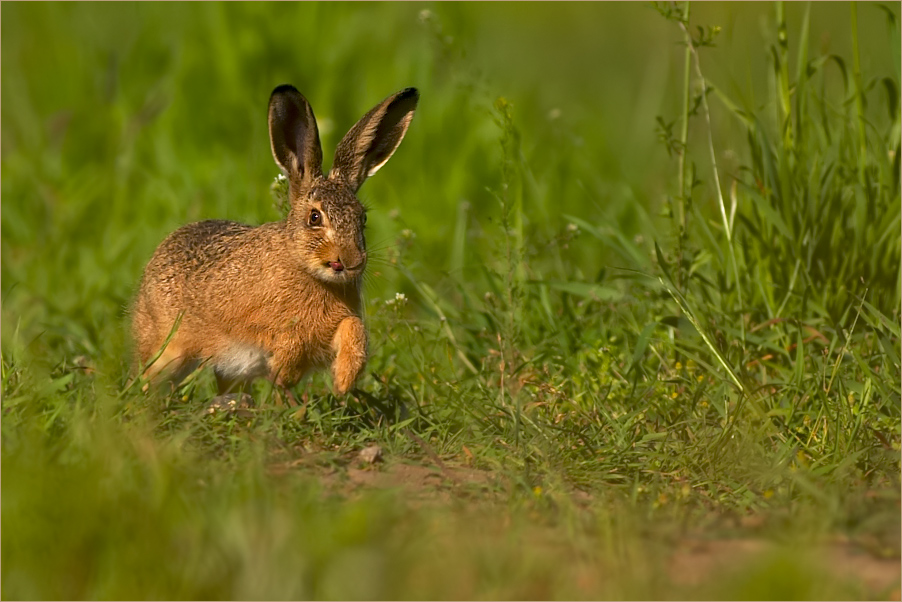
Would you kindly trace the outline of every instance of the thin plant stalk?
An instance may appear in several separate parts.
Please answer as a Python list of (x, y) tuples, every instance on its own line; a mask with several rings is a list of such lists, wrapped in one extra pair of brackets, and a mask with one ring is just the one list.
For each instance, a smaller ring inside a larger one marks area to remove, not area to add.
[[(689, 113), (691, 86), (691, 74), (692, 42), (691, 38), (687, 33), (685, 56), (683, 90), (683, 117), (680, 135), (679, 170), (679, 195), (678, 199), (679, 217), (679, 234), (678, 238), (679, 252), (679, 264), (677, 272), (678, 284), (682, 287), (682, 268), (683, 244), (687, 227), (686, 218), (686, 205), (687, 201), (685, 175), (686, 168), (685, 163), (688, 147)], [(690, 0), (684, 3), (683, 19), (687, 24), (690, 17)]]
[[(695, 67), (697, 76), (702, 85), (701, 102), (707, 128), (708, 144), (712, 165), (712, 169), (722, 222), (728, 245), (734, 273), (734, 279), (737, 289), (739, 307), (743, 308), (743, 299), (738, 267), (732, 236), (732, 231), (728, 218), (719, 175), (713, 138), (713, 128), (711, 122), (709, 106), (707, 100), (708, 84), (701, 70), (698, 49), (692, 41), (687, 23), (681, 21), (680, 26), (690, 41), (689, 48), (694, 58)], [(740, 330), (743, 343), (745, 340), (745, 325), (740, 318)]]
[(853, 78), (855, 85), (855, 99), (858, 127), (859, 159), (858, 172), (863, 186), (865, 185), (864, 174), (867, 153), (864, 108), (864, 92), (862, 83), (860, 61), (857, 16), (857, 2), (850, 2), (850, 22), (852, 41), (853, 67)]
[(778, 42), (778, 80), (780, 106), (782, 110), (781, 127), (785, 149), (791, 152), (793, 145), (793, 131), (791, 121), (791, 98), (788, 61), (788, 35), (785, 17), (784, 2), (780, 1), (776, 3), (776, 11)]

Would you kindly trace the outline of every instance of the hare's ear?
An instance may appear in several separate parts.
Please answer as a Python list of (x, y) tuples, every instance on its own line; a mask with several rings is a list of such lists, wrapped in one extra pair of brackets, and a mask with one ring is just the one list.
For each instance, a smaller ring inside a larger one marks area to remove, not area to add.
[(387, 162), (401, 142), (413, 117), (419, 97), (418, 91), (414, 88), (408, 88), (391, 96), (375, 107), (356, 123), (338, 145), (329, 178), (334, 179), (339, 177), (345, 180), (354, 191), (358, 190), (366, 178), (374, 174)]
[(268, 119), (272, 152), (276, 162), (294, 184), (307, 184), (314, 178), (322, 175), (322, 151), (315, 118), (311, 106), (303, 96), (292, 85), (282, 85), (274, 89), (269, 102)]

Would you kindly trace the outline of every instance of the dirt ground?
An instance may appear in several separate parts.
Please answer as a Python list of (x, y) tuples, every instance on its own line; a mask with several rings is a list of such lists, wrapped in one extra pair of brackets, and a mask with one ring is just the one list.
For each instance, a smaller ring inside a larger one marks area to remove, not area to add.
[[(274, 465), (270, 468), (273, 474), (301, 471), (316, 476), (329, 494), (351, 497), (375, 490), (399, 490), (413, 507), (444, 505), (467, 500), (489, 501), (500, 498), (507, 486), (493, 473), (465, 466), (449, 465), (426, 450), (427, 456), (422, 463), (382, 458), (381, 450), (376, 448), (324, 462), (314, 454)], [(730, 538), (710, 537), (703, 533), (682, 537), (670, 543), (669, 576), (674, 585), (691, 587), (702, 585), (712, 578), (728, 576), (732, 567), (746, 566), (766, 559), (781, 550), (780, 544), (754, 535), (754, 529), (747, 529), (748, 534)], [(870, 592), (879, 593), (889, 600), (899, 600), (902, 575), (898, 541), (891, 534), (888, 539), (894, 543), (888, 550), (885, 544), (879, 552), (862, 542), (836, 537), (804, 552), (814, 565), (825, 567), (831, 574), (858, 584)], [(591, 497), (578, 491), (575, 497), (578, 503), (590, 503)]]
[[(777, 545), (765, 539), (715, 539), (711, 540), (687, 539), (681, 542), (672, 553), (670, 568), (670, 578), (675, 584), (695, 586), (702, 584), (713, 575), (727, 575), (731, 567), (746, 566), (775, 552)], [(902, 571), (899, 558), (879, 558), (853, 543), (845, 541), (832, 541), (821, 544), (818, 549), (810, 550), (808, 554), (813, 560), (828, 568), (831, 573), (849, 581), (859, 583), (870, 592), (891, 592), (887, 599), (898, 600), (900, 596), (899, 584)]]

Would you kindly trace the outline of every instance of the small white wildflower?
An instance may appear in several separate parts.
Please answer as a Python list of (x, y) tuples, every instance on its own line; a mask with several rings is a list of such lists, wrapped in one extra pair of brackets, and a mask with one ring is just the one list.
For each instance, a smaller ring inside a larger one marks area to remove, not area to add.
[(408, 229), (401, 230), (401, 234), (404, 238), (411, 239), (416, 237), (416, 235), (412, 230)]
[(282, 182), (287, 181), (287, 177), (282, 173), (279, 173), (279, 174), (275, 176), (274, 180), (277, 184)]
[(575, 232), (579, 230), (579, 228), (577, 225), (573, 223), (569, 223), (567, 226), (567, 230), (571, 232)]
[(396, 293), (394, 298), (386, 300), (385, 304), (389, 306), (396, 305), (404, 305), (407, 301), (406, 296), (402, 293)]

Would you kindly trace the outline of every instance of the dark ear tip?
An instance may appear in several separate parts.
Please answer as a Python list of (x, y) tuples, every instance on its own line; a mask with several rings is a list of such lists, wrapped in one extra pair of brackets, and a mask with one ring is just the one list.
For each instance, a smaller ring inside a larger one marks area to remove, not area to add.
[(298, 94), (299, 92), (295, 87), (289, 84), (283, 84), (276, 87), (271, 94), (271, 98), (277, 95), (287, 93), (291, 93)]
[(414, 100), (419, 100), (419, 92), (417, 88), (412, 87), (408, 87), (403, 90), (399, 93), (399, 98), (407, 99), (410, 98)]

